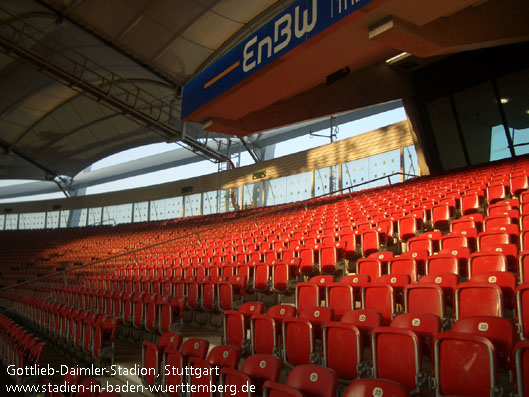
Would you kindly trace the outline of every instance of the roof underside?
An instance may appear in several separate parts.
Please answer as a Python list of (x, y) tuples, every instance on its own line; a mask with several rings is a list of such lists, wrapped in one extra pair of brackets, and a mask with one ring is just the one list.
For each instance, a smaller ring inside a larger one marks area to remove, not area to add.
[[(46, 180), (62, 175), (73, 177), (101, 158), (131, 148), (158, 142), (181, 142), (183, 126), (180, 119), (182, 86), (291, 4), (294, 0), (3, 0), (0, 4), (0, 178)], [(215, 152), (219, 146), (217, 140), (230, 138), (217, 132), (245, 135), (401, 98), (411, 93), (408, 83), (399, 80), (402, 71), (387, 71), (384, 60), (402, 51), (427, 59), (431, 56), (528, 39), (527, 26), (528, 6), (526, 0), (424, 0), (418, 8), (416, 0), (371, 0), (358, 16), (292, 57), (280, 62), (222, 98), (209, 108), (201, 109), (194, 125), (187, 129), (186, 136)], [(328, 74), (345, 66), (352, 72), (339, 84), (327, 87), (324, 82)], [(393, 16), (392, 25), (381, 33), (372, 34), (371, 27)], [(371, 86), (384, 83), (388, 75), (394, 84), (385, 91)], [(201, 124), (209, 119), (214, 132), (204, 131)], [(300, 62), (304, 71), (306, 75), (299, 77)], [(257, 139), (248, 139), (249, 149)]]
[[(185, 1), (163, 0), (114, 1), (96, 0), (57, 1), (5, 0), (0, 5), (0, 38), (3, 44), (14, 31), (32, 28), (33, 43), (19, 43), (35, 49), (42, 42), (51, 49), (59, 43), (59, 53), (74, 53), (77, 60), (85, 58), (91, 61), (92, 67), (114, 76), (114, 85), (125, 87), (129, 92), (140, 89), (148, 104), (160, 99), (173, 106), (174, 113), (178, 116), (180, 110), (179, 89), (215, 51), (230, 37), (276, 1), (272, 0), (247, 1), (243, 0), (193, 0)], [(0, 150), (0, 179), (50, 179), (57, 175), (73, 176), (100, 159), (112, 154), (143, 145), (172, 140), (153, 129), (140, 123), (104, 101), (98, 100), (84, 90), (66, 83), (51, 72), (35, 65), (26, 58), (18, 56), (4, 45), (0, 57)]]

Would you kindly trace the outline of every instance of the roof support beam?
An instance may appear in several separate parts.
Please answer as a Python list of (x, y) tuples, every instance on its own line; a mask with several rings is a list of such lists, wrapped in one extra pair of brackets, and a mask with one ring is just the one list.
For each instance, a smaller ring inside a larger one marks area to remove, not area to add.
[(181, 141), (191, 148), (219, 161), (225, 161), (225, 156), (189, 137), (184, 137), (182, 131), (183, 127), (181, 121), (174, 117), (174, 103), (169, 103), (154, 97), (139, 87), (132, 84), (125, 87), (120, 84), (124, 79), (112, 72), (93, 62), (81, 54), (67, 48), (49, 37), (45, 41), (36, 39), (40, 37), (47, 37), (44, 33), (23, 21), (15, 18), (10, 24), (6, 24), (0, 32), (0, 44), (6, 51), (11, 52), (37, 66), (42, 71), (58, 81), (84, 93), (97, 100), (105, 103), (124, 115), (152, 130), (168, 141)]

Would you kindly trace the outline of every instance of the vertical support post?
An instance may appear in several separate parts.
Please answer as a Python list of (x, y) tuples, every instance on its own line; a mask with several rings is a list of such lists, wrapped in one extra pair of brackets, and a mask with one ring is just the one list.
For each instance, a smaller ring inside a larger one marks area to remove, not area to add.
[(405, 178), (405, 174), (404, 176), (405, 171), (404, 162), (405, 162), (404, 153), (404, 148), (402, 145), (400, 148), (400, 168), (401, 178), (401, 182), (404, 182)]
[(311, 198), (314, 198), (315, 196), (315, 174), (316, 170), (312, 170), (311, 175)]
[(340, 190), (340, 193), (343, 188), (342, 177), (342, 165), (341, 163), (337, 165), (338, 167), (338, 190)]

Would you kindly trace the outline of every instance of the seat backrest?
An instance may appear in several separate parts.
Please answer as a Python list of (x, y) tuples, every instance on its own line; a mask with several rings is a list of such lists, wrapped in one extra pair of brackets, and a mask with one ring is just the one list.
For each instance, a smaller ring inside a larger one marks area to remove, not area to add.
[(422, 367), (421, 346), (418, 336), (412, 331), (407, 329), (388, 327), (380, 327), (374, 329), (372, 333), (372, 357), (374, 377), (378, 377), (393, 380), (402, 384), (410, 390), (418, 390), (418, 386), (416, 382), (416, 376), (420, 372)]
[(340, 321), (345, 323), (349, 323), (355, 325), (361, 332), (369, 334), (373, 329), (379, 327), (382, 322), (382, 316), (380, 312), (373, 310), (353, 310), (343, 314)]
[(166, 332), (166, 333), (162, 335), (157, 345), (159, 349), (159, 353), (160, 352), (167, 347), (173, 347), (178, 350), (180, 347), (182, 343), (183, 338), (181, 334), (173, 332)]
[(444, 293), (442, 288), (437, 284), (430, 284), (423, 283), (419, 284), (413, 284), (407, 285), (404, 289), (404, 295), (405, 313), (430, 313), (442, 318), (444, 317)]
[(323, 332), (323, 365), (334, 370), (341, 379), (350, 380), (357, 378), (357, 366), (361, 359), (363, 348), (362, 338), (359, 330), (355, 325), (342, 322), (329, 322), (324, 325)]
[(318, 285), (306, 282), (301, 282), (296, 285), (296, 305), (298, 312), (304, 308), (309, 307), (320, 306), (320, 290)]
[(281, 304), (282, 305), (275, 305), (269, 308), (267, 312), (266, 311), (266, 315), (271, 317), (276, 321), (281, 322), (285, 318), (295, 317), (296, 315), (296, 309), (294, 306)]
[(397, 257), (390, 262), (389, 269), (389, 274), (405, 274), (409, 276), (413, 284), (417, 281), (417, 263), (414, 259)]
[(364, 288), (362, 292), (362, 308), (365, 309), (378, 311), (382, 316), (382, 324), (389, 324), (395, 311), (395, 297), (394, 290), (390, 285), (382, 284), (378, 284), (376, 285), (369, 285)]
[(366, 275), (370, 277), (370, 280), (375, 280), (382, 275), (382, 265), (381, 261), (375, 258), (362, 258), (356, 261), (356, 272), (358, 276)]
[(404, 313), (396, 316), (392, 321), (390, 325), (391, 327), (408, 329), (413, 331), (420, 339), (423, 354), (433, 357), (433, 342), (438, 333), (442, 332), (442, 319), (437, 315), (426, 313)]
[(302, 392), (304, 396), (311, 397), (335, 397), (337, 392), (338, 384), (338, 376), (333, 370), (319, 366), (313, 365), (297, 365), (289, 374), (286, 381), (286, 385), (294, 388)]
[(370, 276), (366, 274), (353, 274), (342, 277), (339, 282), (349, 284), (353, 286), (353, 287), (357, 286), (361, 286), (370, 282)]
[(348, 311), (354, 310), (355, 306), (353, 287), (349, 284), (343, 283), (333, 283), (328, 286), (326, 292), (326, 298), (327, 306), (333, 309), (333, 320), (339, 320), (344, 313)]
[(507, 259), (506, 255), (500, 252), (478, 252), (471, 255), (469, 260), (468, 269), (468, 274), (471, 279), (475, 274), (483, 273), (493, 271), (507, 271)]
[(442, 254), (431, 256), (427, 259), (426, 266), (426, 274), (452, 273), (459, 275), (460, 271), (458, 258), (452, 255)]
[(485, 283), (493, 284), (497, 285), (501, 288), (504, 301), (505, 301), (505, 306), (510, 309), (514, 309), (514, 291), (516, 287), (516, 278), (515, 274), (510, 272), (504, 271), (495, 271), (491, 272), (480, 273), (475, 275), (469, 280), (469, 283), (476, 283), (480, 284)]
[[(180, 374), (179, 373), (178, 369), (183, 369), (185, 365), (185, 360), (183, 355), (178, 350), (173, 347), (168, 347), (163, 350), (162, 356), (162, 368), (165, 369), (161, 371), (162, 381), (163, 385), (169, 388), (171, 387), (177, 390), (176, 386), (182, 384), (186, 380), (184, 375)], [(172, 369), (169, 371), (166, 370), (168, 368)]]
[(510, 319), (490, 316), (478, 316), (476, 317), (467, 317), (456, 321), (452, 327), (451, 331), (455, 332), (470, 333), (482, 336), (488, 339), (494, 344), (498, 358), (498, 362), (504, 369), (508, 370), (512, 369), (511, 354), (514, 345), (516, 332), (514, 324)]
[(251, 354), (274, 354), (278, 346), (278, 330), (281, 326), (280, 324), (276, 324), (276, 321), (271, 317), (267, 315), (254, 315), (251, 319), (251, 332), (250, 336), (251, 344)]
[(224, 338), (225, 343), (229, 345), (234, 346), (240, 349), (244, 349), (245, 345), (246, 335), (246, 331), (247, 329), (245, 319), (243, 314), (238, 311), (228, 310), (224, 312), (224, 320), (223, 324)]
[(320, 307), (307, 307), (300, 310), (298, 314), (298, 318), (303, 319), (309, 320), (314, 326), (314, 323), (324, 323), (332, 320), (333, 316), (333, 309), (328, 307)]
[(242, 313), (245, 318), (249, 318), (254, 314), (262, 314), (264, 311), (264, 304), (260, 302), (257, 302), (254, 301), (250, 302), (246, 302), (242, 304), (239, 308), (239, 312)]
[(287, 365), (297, 366), (303, 364), (309, 364), (311, 361), (311, 356), (315, 349), (315, 344), (313, 326), (309, 320), (297, 318), (289, 318), (283, 320), (282, 326), (283, 328), (283, 342), (284, 360)]
[(255, 354), (246, 358), (243, 363), (241, 369), (245, 373), (252, 379), (252, 383), (256, 388), (256, 395), (261, 395), (264, 382), (268, 381), (272, 381), (274, 382), (278, 380), (282, 369), (282, 361), (273, 355), (263, 354)]
[(467, 317), (486, 315), (503, 317), (503, 298), (501, 288), (494, 284), (484, 283), (464, 283), (457, 286), (455, 293), (455, 302), (456, 320)]
[(186, 361), (190, 357), (195, 357), (205, 359), (209, 348), (209, 341), (201, 338), (190, 338), (183, 342), (180, 351)]
[(238, 368), (240, 358), (241, 350), (235, 347), (227, 345), (218, 345), (213, 348), (207, 355), (207, 361), (214, 367), (219, 367)]
[(438, 335), (434, 343), (434, 363), (436, 383), (436, 395), (456, 395), (479, 396), (489, 396), (497, 382), (497, 365), (496, 353), (492, 342), (483, 337), (468, 333), (445, 332)]
[(250, 385), (253, 385), (252, 379), (244, 372), (236, 369), (224, 367), (220, 369), (220, 384), (223, 387), (224, 395), (228, 395), (238, 397), (247, 397), (250, 395), (249, 391)]

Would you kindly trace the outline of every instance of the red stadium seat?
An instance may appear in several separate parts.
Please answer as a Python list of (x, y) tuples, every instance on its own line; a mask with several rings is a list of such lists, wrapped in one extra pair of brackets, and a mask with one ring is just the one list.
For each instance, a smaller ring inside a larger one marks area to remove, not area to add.
[(306, 282), (296, 284), (296, 307), (298, 312), (303, 309), (318, 306), (320, 306), (320, 289), (317, 284)]
[(378, 285), (369, 285), (364, 288), (362, 292), (362, 308), (365, 310), (371, 310), (378, 311), (382, 317), (382, 324), (384, 325), (389, 324), (395, 312), (395, 294), (393, 288), (389, 285), (382, 284)]
[(327, 306), (333, 309), (333, 320), (336, 321), (340, 319), (345, 312), (350, 311), (355, 309), (355, 305), (354, 292), (353, 287), (349, 284), (340, 282), (329, 284), (326, 290), (326, 298)]
[(509, 272), (497, 271), (492, 272), (487, 272), (478, 274), (473, 276), (469, 281), (470, 284), (474, 283), (483, 284), (485, 283), (494, 284), (501, 288), (506, 308), (514, 309), (514, 291), (516, 287), (516, 277), (513, 273)]
[(205, 358), (208, 352), (209, 346), (209, 341), (203, 338), (199, 338), (193, 337), (195, 338), (190, 338), (184, 341), (181, 346), (180, 351), (184, 359), (184, 363), (187, 364), (188, 358), (195, 357), (203, 359)]
[(392, 327), (412, 330), (419, 338), (421, 342), (421, 350), (423, 354), (433, 358), (433, 342), (438, 333), (442, 332), (442, 325), (441, 318), (437, 315), (426, 313), (404, 313), (396, 316), (392, 321), (390, 325)]
[(316, 352), (316, 347), (313, 329), (311, 322), (309, 320), (297, 318), (287, 318), (282, 322), (283, 330), (283, 339), (284, 363), (290, 366), (298, 366), (302, 364), (310, 364)]
[(363, 342), (360, 332), (357, 327), (352, 324), (343, 322), (329, 322), (324, 325), (323, 332), (323, 365), (334, 370), (340, 379), (345, 380), (351, 380), (358, 377), (357, 367), (361, 360), (363, 348)]
[(414, 259), (410, 258), (396, 257), (390, 262), (388, 271), (390, 275), (403, 274), (409, 276), (410, 282), (415, 283), (418, 278), (418, 274), (417, 263)]
[(382, 275), (382, 264), (379, 259), (369, 258), (362, 258), (358, 259), (356, 263), (357, 269), (356, 271), (357, 275), (365, 275), (369, 276), (370, 280), (375, 280)]
[[(179, 334), (171, 332), (166, 332), (160, 339), (157, 344), (147, 341), (143, 341), (142, 350), (142, 368), (152, 368), (156, 374), (160, 373), (160, 367), (162, 359), (162, 353), (166, 347), (171, 347), (175, 349), (179, 349), (182, 342), (182, 336)], [(154, 385), (155, 376), (148, 370), (148, 373), (141, 377), (142, 383), (146, 385)]]
[(478, 316), (474, 317), (469, 317), (461, 319), (455, 322), (451, 330), (452, 332), (469, 333), (485, 337), (493, 343), (497, 354), (498, 362), (505, 370), (512, 370), (513, 367), (511, 357), (511, 353), (514, 346), (516, 329), (513, 322), (509, 319), (497, 317), (485, 316)]
[(414, 285), (409, 285), (404, 288), (404, 307), (406, 313), (428, 313), (436, 315), (441, 319), (443, 319), (445, 315), (445, 305), (444, 292), (441, 286), (437, 284), (431, 284), (421, 283)]
[(422, 368), (421, 345), (418, 337), (414, 332), (407, 329), (388, 327), (380, 327), (374, 329), (372, 333), (372, 348), (371, 346), (374, 377), (392, 380), (400, 383), (410, 390), (419, 390), (420, 386), (417, 382)]
[(458, 285), (455, 292), (455, 320), (463, 318), (477, 316), (492, 316), (503, 317), (503, 298), (501, 288), (494, 284), (484, 283), (479, 284), (475, 283), (464, 283)]
[(497, 384), (497, 363), (496, 352), (492, 343), (484, 337), (466, 333), (445, 332), (438, 335), (434, 343), (434, 364), (436, 384), (436, 395), (443, 396), (453, 395), (484, 396), (492, 395), (493, 391)]
[(276, 382), (279, 378), (282, 366), (282, 361), (275, 357), (270, 355), (265, 355), (258, 354), (247, 357), (244, 361), (241, 368), (241, 371), (249, 376), (252, 385), (254, 385), (256, 389), (256, 395), (261, 395), (262, 393), (263, 384), (267, 381)]
[(344, 313), (340, 321), (345, 323), (349, 323), (355, 325), (359, 330), (361, 334), (363, 346), (369, 345), (369, 340), (371, 333), (373, 329), (379, 327), (382, 323), (382, 316), (379, 312), (372, 310), (355, 310), (348, 312)]

